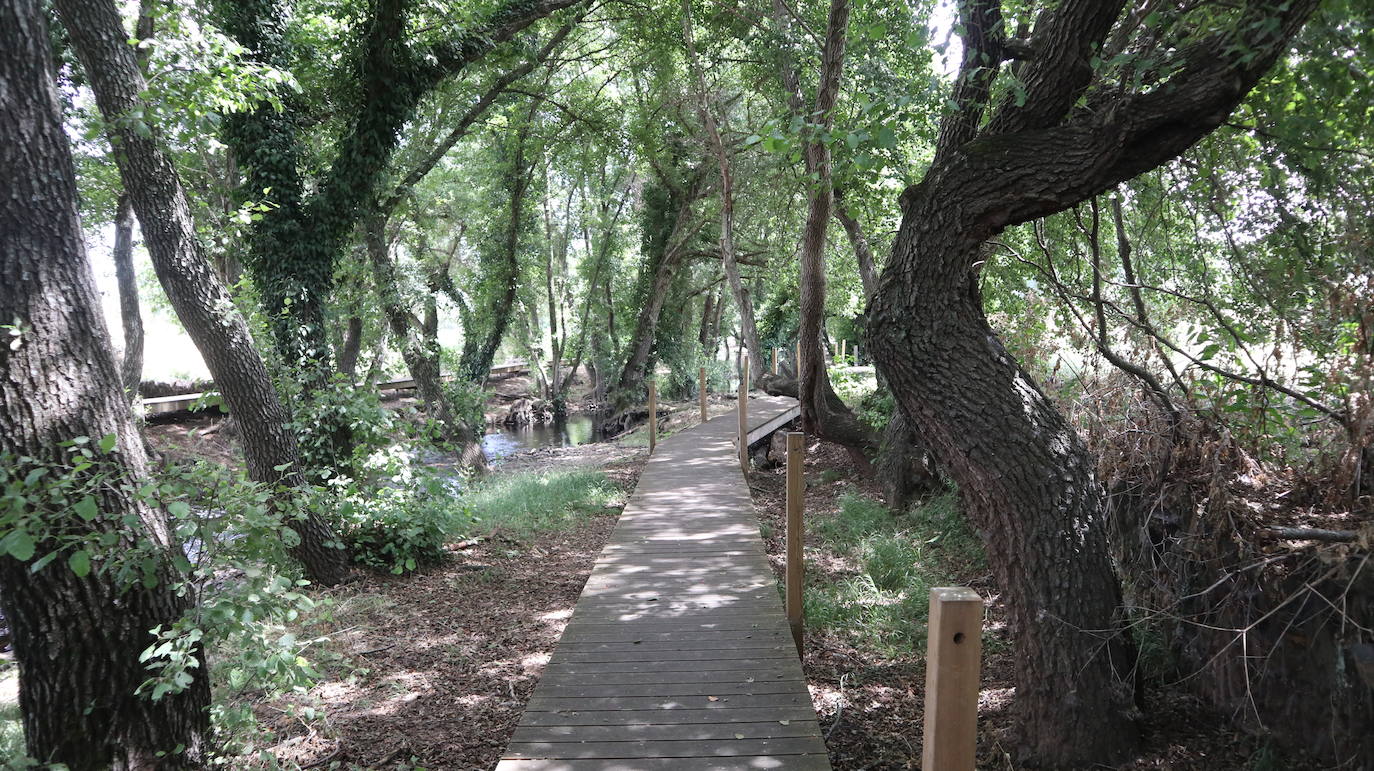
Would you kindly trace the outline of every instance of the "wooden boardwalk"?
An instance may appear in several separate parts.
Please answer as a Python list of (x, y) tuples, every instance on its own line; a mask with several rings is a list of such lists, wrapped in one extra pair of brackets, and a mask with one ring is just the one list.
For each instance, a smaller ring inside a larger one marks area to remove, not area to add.
[[(604, 771), (742, 769), (830, 770), (826, 751), (734, 448), (738, 419), (733, 413), (660, 441), (589, 579), (571, 618), (497, 770), (502, 771)], [(750, 427), (764, 426), (796, 406), (790, 398), (751, 399)]]

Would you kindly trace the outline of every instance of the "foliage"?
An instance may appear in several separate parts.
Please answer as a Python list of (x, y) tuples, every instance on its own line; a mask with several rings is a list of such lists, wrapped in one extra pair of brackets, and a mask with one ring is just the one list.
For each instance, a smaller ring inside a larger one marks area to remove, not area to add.
[(806, 601), (807, 624), (847, 638), (867, 648), (909, 654), (922, 647), (929, 587), (959, 583), (958, 579), (986, 568), (980, 545), (959, 513), (955, 491), (947, 490), (901, 513), (893, 513), (879, 503), (851, 492), (841, 498), (839, 512), (819, 519), (813, 527), (822, 543), (854, 567), (836, 582), (814, 577), (808, 581)]
[(399, 574), (439, 563), (448, 555), (446, 545), (457, 539), (472, 522), (472, 514), (460, 497), (457, 483), (423, 461), (414, 450), (399, 443), (374, 451), (363, 463), (363, 479), (336, 478), (315, 506), (325, 505), (337, 513), (340, 536), (358, 563), (373, 569)]
[(607, 507), (621, 500), (623, 493), (603, 474), (591, 471), (576, 470), (538, 473), (525, 472), (499, 476), (477, 483), (464, 499), (483, 531), (507, 533), (519, 539), (528, 539), (540, 531), (569, 529), (588, 517), (605, 511)]

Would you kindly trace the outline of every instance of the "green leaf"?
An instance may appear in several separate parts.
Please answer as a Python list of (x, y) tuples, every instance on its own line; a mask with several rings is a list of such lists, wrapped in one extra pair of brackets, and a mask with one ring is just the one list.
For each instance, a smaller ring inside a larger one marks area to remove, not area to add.
[(117, 442), (117, 434), (111, 433), (102, 437), (99, 441), (99, 446), (102, 452), (108, 453), (113, 450)]
[(36, 573), (53, 561), (58, 556), (58, 552), (53, 551), (42, 557), (31, 564), (29, 569), (31, 573)]
[(35, 552), (35, 544), (30, 534), (26, 530), (19, 529), (11, 531), (3, 540), (4, 551), (17, 560), (26, 561), (32, 558)]
[(95, 519), (99, 513), (97, 504), (93, 496), (85, 496), (73, 506), (75, 513), (83, 520), (89, 522)]
[(72, 553), (68, 558), (68, 564), (74, 574), (80, 577), (85, 577), (90, 573), (91, 563), (90, 554), (84, 549)]
[(186, 518), (190, 512), (189, 504), (183, 501), (173, 501), (167, 505), (167, 512), (173, 517), (180, 519)]
[(897, 144), (897, 138), (896, 133), (890, 126), (884, 125), (879, 130), (877, 138), (877, 142), (878, 146), (884, 149), (892, 150), (896, 148)]

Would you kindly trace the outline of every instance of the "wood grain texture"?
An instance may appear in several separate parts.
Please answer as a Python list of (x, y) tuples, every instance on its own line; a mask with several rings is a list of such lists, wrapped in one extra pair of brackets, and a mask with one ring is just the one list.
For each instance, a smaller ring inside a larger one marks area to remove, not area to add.
[[(723, 416), (660, 441), (592, 574), (497, 771), (529, 769), (830, 769), (825, 748), (771, 569), (762, 545), (735, 443), (738, 416)], [(785, 398), (752, 399), (745, 437), (797, 410), (793, 400)]]

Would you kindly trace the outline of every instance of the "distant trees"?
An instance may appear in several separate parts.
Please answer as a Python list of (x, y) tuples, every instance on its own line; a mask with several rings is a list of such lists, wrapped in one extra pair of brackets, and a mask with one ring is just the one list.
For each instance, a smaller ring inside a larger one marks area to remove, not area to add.
[[(51, 67), (50, 38), (41, 4), (33, 0), (3, 0), (0, 11), (0, 167), (9, 193), (0, 198), (0, 311), (6, 343), (0, 347), (0, 547), (0, 604), (10, 628), (21, 680), (20, 697), (28, 754), (44, 764), (63, 764), (74, 771), (199, 768), (206, 759), (210, 690), (207, 678), (197, 675), (184, 689), (152, 699), (138, 690), (150, 674), (139, 654), (156, 640), (150, 630), (171, 627), (189, 606), (190, 598), (176, 591), (174, 561), (183, 558), (163, 510), (139, 490), (150, 481), (142, 440), (129, 408), (84, 247), (73, 167)], [(203, 673), (204, 652), (194, 645), (185, 652)], [(92, 554), (118, 555), (92, 562)]]

